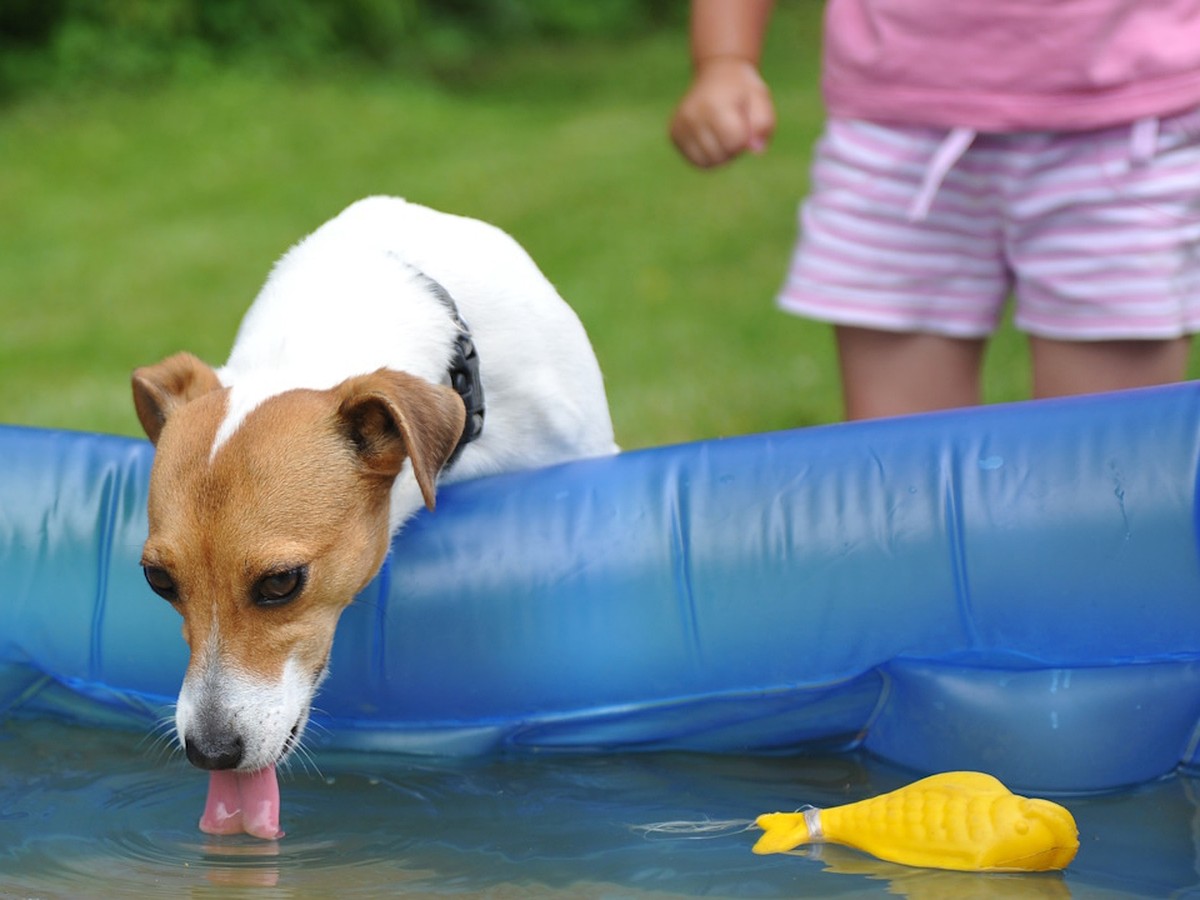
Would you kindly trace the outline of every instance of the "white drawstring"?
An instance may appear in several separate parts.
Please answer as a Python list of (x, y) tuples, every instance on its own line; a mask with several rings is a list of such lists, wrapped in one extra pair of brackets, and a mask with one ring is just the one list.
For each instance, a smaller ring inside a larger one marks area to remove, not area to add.
[[(964, 127), (956, 127), (950, 131), (938, 146), (927, 165), (920, 188), (909, 209), (908, 216), (910, 221), (921, 221), (925, 219), (945, 178), (978, 136), (976, 130)], [(1134, 122), (1131, 129), (1130, 148), (1131, 163), (1136, 166), (1148, 164), (1156, 155), (1159, 133), (1159, 121), (1157, 117), (1147, 117)]]
[(1133, 165), (1144, 165), (1150, 162), (1156, 155), (1159, 132), (1159, 120), (1155, 117), (1148, 117), (1136, 121), (1132, 126), (1130, 147), (1131, 161)]
[(933, 201), (946, 176), (974, 141), (977, 135), (975, 130), (964, 127), (956, 127), (950, 131), (932, 156), (926, 169), (920, 189), (909, 209), (908, 217), (910, 221), (920, 221), (926, 218)]

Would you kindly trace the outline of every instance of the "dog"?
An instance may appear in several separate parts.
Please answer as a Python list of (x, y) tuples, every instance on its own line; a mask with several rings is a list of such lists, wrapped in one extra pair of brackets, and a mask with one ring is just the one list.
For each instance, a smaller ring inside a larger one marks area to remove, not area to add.
[(338, 615), (379, 571), (396, 532), (423, 506), (434, 510), (437, 484), (617, 452), (600, 368), (580, 320), (516, 241), (495, 226), (389, 197), (370, 197), (353, 204), (293, 247), (276, 265), (242, 321), (226, 365), (217, 369), (184, 352), (132, 373), (136, 415), (155, 449), (148, 496), (148, 535), (141, 560), (148, 585), (180, 613), (190, 657), (174, 716), (177, 739), (192, 764), (211, 773), (207, 806), (199, 827), (208, 832), (281, 836), (275, 766), (298, 747), (316, 690), (325, 676)]

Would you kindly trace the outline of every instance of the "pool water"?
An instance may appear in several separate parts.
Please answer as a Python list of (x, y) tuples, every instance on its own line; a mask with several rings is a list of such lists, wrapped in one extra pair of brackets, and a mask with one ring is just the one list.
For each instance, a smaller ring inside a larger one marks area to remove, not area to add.
[(1074, 813), (1082, 837), (1079, 855), (1066, 873), (1047, 875), (978, 875), (905, 868), (831, 845), (793, 855), (755, 856), (749, 851), (757, 833), (732, 826), (703, 839), (662, 833), (638, 827), (674, 821), (749, 820), (760, 812), (842, 804), (893, 789), (919, 776), (864, 757), (803, 758), (710, 756), (682, 754), (532, 755), (464, 761), (325, 752), (295, 763), (282, 777), (284, 839), (268, 842), (245, 837), (208, 838), (195, 828), (205, 797), (206, 778), (181, 760), (165, 739), (31, 720), (0, 723), (0, 897), (321, 897), (425, 896), (548, 897), (805, 897), (1020, 898), (1200, 896), (1200, 781), (1182, 775), (1118, 794), (1058, 799)]

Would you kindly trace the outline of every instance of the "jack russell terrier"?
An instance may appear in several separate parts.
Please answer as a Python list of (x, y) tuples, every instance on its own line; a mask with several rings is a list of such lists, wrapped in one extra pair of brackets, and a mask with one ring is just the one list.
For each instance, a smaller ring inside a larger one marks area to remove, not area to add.
[(149, 534), (141, 560), (149, 586), (180, 613), (190, 658), (175, 712), (176, 735), (190, 762), (211, 773), (202, 831), (280, 837), (276, 765), (298, 746), (327, 663), (339, 614), (379, 571), (396, 530), (422, 506), (434, 509), (436, 484), (616, 452), (600, 368), (580, 321), (517, 242), (496, 227), (385, 196), (358, 201), (291, 249), (277, 264), (242, 322), (228, 362), (218, 370), (184, 352), (132, 373), (137, 418), (156, 448), (148, 499)]

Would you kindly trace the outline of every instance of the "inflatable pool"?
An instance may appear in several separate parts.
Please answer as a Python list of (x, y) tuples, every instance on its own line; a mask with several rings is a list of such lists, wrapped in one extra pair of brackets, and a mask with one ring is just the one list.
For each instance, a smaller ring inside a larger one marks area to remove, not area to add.
[[(388, 565), (342, 618), (312, 740), (340, 747), (445, 754), (522, 750), (682, 749), (727, 752), (819, 752), (860, 747), (917, 770), (982, 769), (1025, 791), (1089, 791), (1140, 783), (1194, 762), (1200, 710), (1200, 556), (1197, 544), (1197, 465), (1200, 460), (1200, 384), (1190, 384), (1109, 395), (1018, 404), (664, 447), (455, 485), (444, 489), (436, 514), (422, 514), (397, 538)], [(176, 614), (145, 587), (139, 566), (151, 448), (144, 440), (0, 427), (0, 714), (56, 714), (87, 724), (153, 727), (169, 710), (187, 661)]]

